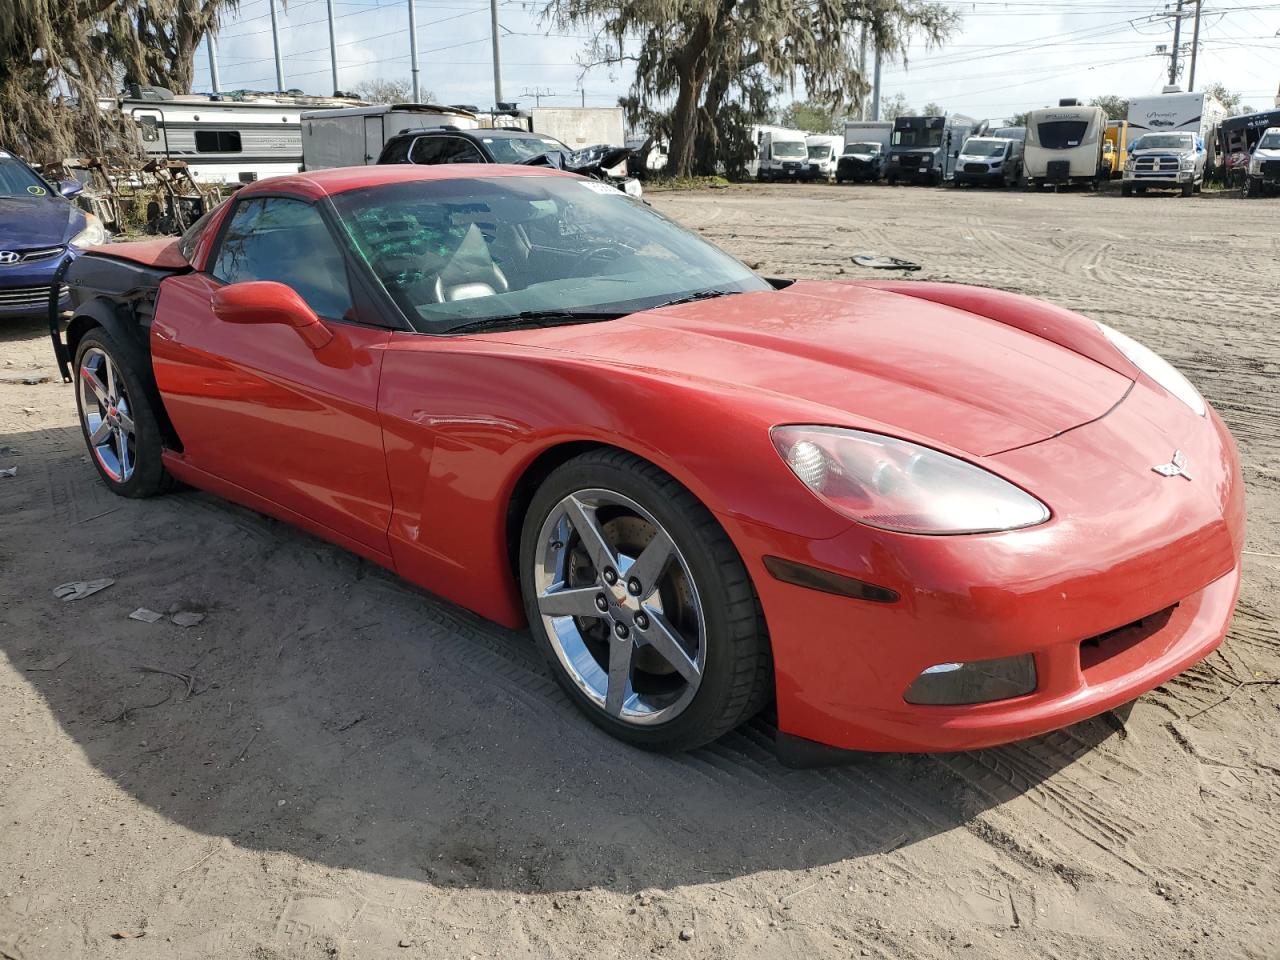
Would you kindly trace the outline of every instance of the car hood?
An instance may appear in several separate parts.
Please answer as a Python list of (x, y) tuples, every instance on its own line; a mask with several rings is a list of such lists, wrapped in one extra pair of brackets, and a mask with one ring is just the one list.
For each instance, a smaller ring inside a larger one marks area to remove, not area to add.
[(1257, 148), (1250, 157), (1255, 158), (1267, 160), (1275, 160), (1280, 159), (1280, 148), (1272, 149)]
[(45, 197), (0, 198), (0, 235), (6, 248), (22, 249), (63, 245), (84, 227), (85, 217), (83, 212), (66, 202)]
[(1102, 364), (1020, 329), (950, 306), (856, 284), (799, 281), (784, 290), (742, 294), (636, 313), (616, 321), (539, 329), (502, 335), (505, 341), (568, 352), (598, 362), (648, 369), (670, 378), (714, 384), (728, 392), (746, 388), (796, 400), (796, 418), (822, 417), (827, 423), (892, 431), (932, 441), (979, 457), (1035, 443), (1105, 415), (1127, 393), (1132, 381)]
[(1133, 156), (1164, 155), (1191, 155), (1196, 153), (1195, 149), (1190, 147), (1182, 148), (1150, 148), (1136, 149), (1131, 152)]

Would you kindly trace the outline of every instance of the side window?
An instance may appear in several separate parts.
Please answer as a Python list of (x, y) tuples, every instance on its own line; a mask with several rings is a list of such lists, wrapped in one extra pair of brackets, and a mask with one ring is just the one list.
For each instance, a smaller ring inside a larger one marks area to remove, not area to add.
[(409, 162), (409, 147), (415, 142), (407, 139), (399, 139), (392, 141), (387, 145), (378, 161), (381, 164), (401, 164)]
[(211, 272), (215, 277), (228, 283), (258, 280), (276, 281), (292, 287), (321, 318), (347, 319), (353, 308), (344, 257), (316, 207), (301, 201), (271, 197), (240, 201), (232, 214)]
[(470, 141), (459, 137), (442, 138), (447, 145), (440, 161), (444, 163), (485, 163), (484, 158), (477, 147)]
[(446, 145), (446, 138), (434, 137), (421, 137), (414, 141), (410, 154), (410, 161), (416, 164), (433, 164), (445, 162), (442, 158), (442, 154)]
[(195, 132), (194, 136), (196, 151), (200, 153), (219, 153), (242, 152), (241, 135), (239, 131), (211, 131), (203, 130)]

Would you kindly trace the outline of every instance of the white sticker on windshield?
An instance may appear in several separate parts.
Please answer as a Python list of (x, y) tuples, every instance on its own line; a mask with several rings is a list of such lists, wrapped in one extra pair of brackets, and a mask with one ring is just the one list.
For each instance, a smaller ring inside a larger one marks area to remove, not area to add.
[(4, 151), (0, 149), (0, 159), (7, 159), (11, 158), (11, 155)]
[(591, 180), (583, 180), (578, 183), (585, 188), (599, 194), (619, 196), (624, 195), (617, 188), (607, 183)]

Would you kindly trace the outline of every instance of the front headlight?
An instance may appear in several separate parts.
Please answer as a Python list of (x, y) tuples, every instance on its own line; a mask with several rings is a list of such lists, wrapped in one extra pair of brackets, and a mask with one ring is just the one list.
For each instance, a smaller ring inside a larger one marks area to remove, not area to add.
[(1094, 321), (1102, 333), (1127, 359), (1168, 392), (1180, 400), (1199, 416), (1206, 416), (1205, 402), (1194, 386), (1168, 362), (1145, 346), (1122, 333), (1098, 321)]
[(1193, 170), (1195, 166), (1195, 159), (1190, 157), (1185, 157), (1180, 159), (1180, 168), (1185, 171), (1188, 170)]
[(1124, 169), (1128, 171), (1132, 171), (1135, 167), (1136, 159), (1131, 155), (1126, 160), (1124, 164)]
[(106, 243), (108, 239), (107, 233), (100, 220), (94, 214), (86, 214), (86, 227), (70, 241), (70, 245), (82, 248)]
[(775, 427), (770, 434), (776, 448), (793, 473), (824, 503), (851, 519), (881, 529), (914, 534), (971, 534), (1010, 530), (1044, 523), (1051, 515), (1047, 507), (1028, 493), (990, 472), (936, 450), (891, 437), (852, 429), (822, 426), (794, 425)]
[(1260, 175), (1262, 161), (1261, 157), (1255, 157), (1250, 160), (1248, 169), (1249, 175)]

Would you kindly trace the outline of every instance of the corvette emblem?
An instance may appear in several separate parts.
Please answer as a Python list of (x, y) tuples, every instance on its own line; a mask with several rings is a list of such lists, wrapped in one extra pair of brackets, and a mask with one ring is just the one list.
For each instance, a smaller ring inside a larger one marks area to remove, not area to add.
[(1182, 476), (1189, 481), (1192, 479), (1186, 468), (1187, 462), (1186, 458), (1180, 450), (1175, 450), (1170, 462), (1153, 466), (1152, 470), (1164, 477)]

